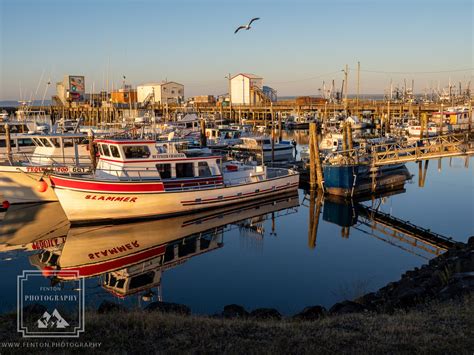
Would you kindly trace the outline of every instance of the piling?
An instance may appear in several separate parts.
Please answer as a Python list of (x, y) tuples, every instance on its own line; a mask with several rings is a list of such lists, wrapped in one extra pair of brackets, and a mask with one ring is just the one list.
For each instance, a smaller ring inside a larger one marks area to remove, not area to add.
[(311, 190), (310, 193), (309, 224), (308, 233), (308, 245), (310, 249), (314, 249), (316, 246), (317, 235), (320, 215), (322, 206), (323, 196), (324, 195), (322, 190)]
[(92, 168), (94, 172), (97, 164), (97, 155), (96, 146), (94, 143), (94, 133), (91, 128), (88, 132), (88, 137), (89, 151), (92, 167)]
[(346, 132), (348, 149), (351, 150), (353, 149), (353, 145), (352, 130), (351, 124), (350, 122), (346, 122)]
[(200, 139), (201, 147), (207, 147), (206, 127), (206, 123), (204, 119), (203, 118), (200, 122)]
[(6, 148), (7, 158), (11, 165), (12, 161), (12, 156), (11, 145), (10, 128), (8, 124), (9, 123), (5, 123), (5, 130)]
[(312, 121), (309, 125), (310, 131), (310, 186), (312, 190), (318, 186), (324, 191), (324, 181), (321, 160), (319, 149), (319, 141), (317, 133), (316, 123)]
[(348, 149), (347, 142), (347, 131), (346, 126), (347, 126), (346, 122), (343, 122), (342, 127), (342, 132), (343, 136), (342, 143), (342, 148), (345, 153), (343, 154), (346, 154)]

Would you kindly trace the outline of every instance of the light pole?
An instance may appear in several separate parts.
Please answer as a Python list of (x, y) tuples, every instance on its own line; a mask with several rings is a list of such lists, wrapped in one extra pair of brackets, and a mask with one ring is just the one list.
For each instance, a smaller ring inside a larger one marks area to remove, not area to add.
[(229, 104), (229, 120), (232, 121), (232, 104), (231, 87), (231, 75), (232, 74), (228, 73), (228, 76), (224, 77), (228, 79), (228, 86)]

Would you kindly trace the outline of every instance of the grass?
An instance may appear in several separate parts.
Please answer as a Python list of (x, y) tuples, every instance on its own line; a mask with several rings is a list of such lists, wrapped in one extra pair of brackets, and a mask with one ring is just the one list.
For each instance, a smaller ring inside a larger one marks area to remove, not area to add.
[[(77, 349), (73, 351), (112, 353), (261, 353), (351, 353), (441, 353), (472, 354), (474, 350), (474, 294), (462, 300), (445, 303), (432, 303), (423, 308), (406, 312), (399, 312), (391, 315), (370, 313), (331, 316), (312, 322), (293, 321), (289, 319), (281, 321), (230, 320), (191, 316), (183, 316), (135, 311), (125, 313), (100, 315), (94, 312), (86, 313), (86, 332), (77, 340), (83, 342), (101, 342), (100, 348), (92, 350), (88, 349)], [(0, 316), (0, 342), (9, 341), (33, 341), (20, 338), (16, 332), (16, 318), (12, 315)], [(28, 349), (28, 352), (45, 352), (44, 349)], [(18, 353), (26, 351), (19, 348)], [(73, 350), (61, 350), (68, 353)]]

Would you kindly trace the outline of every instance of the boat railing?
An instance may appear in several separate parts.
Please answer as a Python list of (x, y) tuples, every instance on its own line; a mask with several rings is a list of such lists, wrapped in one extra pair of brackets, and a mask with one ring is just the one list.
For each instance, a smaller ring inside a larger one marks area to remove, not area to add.
[(0, 154), (0, 161), (9, 161), (11, 165), (42, 165), (56, 167), (56, 166), (73, 165), (79, 166), (80, 165), (84, 165), (84, 162), (88, 162), (90, 165), (90, 156), (86, 155), (79, 155), (63, 156), (40, 154), (35, 153), (20, 152), (8, 153)]

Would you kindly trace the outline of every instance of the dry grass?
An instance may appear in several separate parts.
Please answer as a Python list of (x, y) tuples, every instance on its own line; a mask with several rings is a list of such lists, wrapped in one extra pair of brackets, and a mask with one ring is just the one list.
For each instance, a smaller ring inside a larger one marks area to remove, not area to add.
[[(374, 313), (333, 316), (310, 322), (280, 321), (226, 320), (203, 317), (168, 315), (155, 313), (131, 312), (124, 314), (99, 315), (95, 313), (87, 313), (86, 318), (86, 331), (78, 341), (100, 341), (103, 345), (93, 352), (115, 353), (243, 353), (247, 354), (258, 353), (351, 353), (461, 353), (472, 354), (474, 350), (474, 294), (461, 301), (428, 305), (425, 309), (398, 313), (391, 315)], [(0, 316), (0, 341), (21, 341), (16, 332), (16, 319), (12, 316)], [(92, 352), (89, 348), (78, 351)]]

